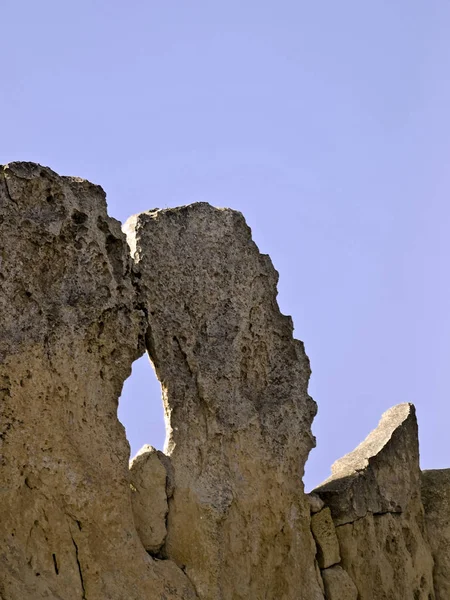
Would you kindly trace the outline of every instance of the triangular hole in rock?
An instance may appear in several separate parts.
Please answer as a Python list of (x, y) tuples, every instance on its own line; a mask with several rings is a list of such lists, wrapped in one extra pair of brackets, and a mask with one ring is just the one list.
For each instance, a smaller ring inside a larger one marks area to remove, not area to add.
[(165, 429), (164, 414), (161, 396), (161, 387), (147, 354), (145, 354), (133, 363), (131, 374), (124, 384), (119, 402), (118, 417), (125, 428), (128, 441), (130, 445), (130, 458), (134, 457), (144, 444), (149, 444), (160, 450), (163, 449), (166, 434)]

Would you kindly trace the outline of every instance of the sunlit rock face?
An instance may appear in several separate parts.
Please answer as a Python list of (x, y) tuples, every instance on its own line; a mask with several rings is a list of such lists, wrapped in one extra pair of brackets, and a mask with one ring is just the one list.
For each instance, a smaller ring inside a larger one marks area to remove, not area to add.
[(134, 519), (139, 538), (147, 551), (153, 555), (160, 556), (160, 552), (165, 542), (167, 531), (168, 500), (173, 493), (172, 474), (173, 470), (170, 463), (170, 459), (162, 453), (149, 445), (144, 445), (130, 463), (131, 496)]
[(117, 416), (117, 404), (123, 382), (130, 373), (132, 363), (142, 352), (143, 314), (135, 305), (135, 292), (129, 276), (131, 266), (126, 242), (118, 222), (108, 217), (103, 189), (81, 179), (57, 176), (53, 171), (30, 163), (14, 163), (0, 168), (0, 436), (0, 596), (5, 600), (75, 599), (141, 600), (145, 598), (195, 598), (195, 594), (185, 575), (170, 561), (154, 561), (145, 551), (135, 530), (131, 507), (128, 466), (129, 447)]
[[(108, 217), (103, 189), (79, 178), (63, 177), (34, 163), (13, 163), (0, 168), (0, 600), (391, 600), (447, 600), (450, 596), (450, 469), (420, 472), (417, 427), (414, 405), (401, 404), (384, 413), (379, 425), (357, 449), (333, 464), (331, 477), (307, 497), (303, 492), (302, 478), (305, 462), (314, 442), (310, 427), (317, 407), (308, 394), (309, 364), (302, 343), (292, 338), (292, 320), (280, 314), (276, 299), (277, 274), (267, 256), (260, 254), (240, 213), (202, 203), (176, 209), (150, 211), (130, 218), (125, 227), (129, 246), (118, 222)], [(132, 363), (147, 349), (162, 384), (167, 426), (166, 454), (147, 445), (129, 464), (129, 447), (117, 415), (118, 399)]]
[[(421, 499), (421, 484), (417, 424), (414, 406), (410, 404), (400, 404), (384, 413), (378, 427), (352, 452), (336, 462), (332, 467), (332, 476), (314, 491), (330, 507), (340, 545), (341, 565), (356, 585), (359, 600), (406, 600), (430, 600), (434, 599), (433, 562), (424, 520), (424, 511)], [(329, 580), (328, 586), (334, 586), (334, 580)]]
[(291, 319), (280, 314), (276, 299), (277, 274), (268, 257), (259, 253), (241, 213), (200, 203), (185, 207), (144, 213), (130, 219), (124, 226), (137, 267), (140, 298), (148, 317), (147, 347), (162, 385), (168, 430), (167, 449), (175, 471), (175, 490), (169, 506), (168, 531), (165, 553), (184, 569), (202, 599), (236, 598), (323, 599), (314, 567), (315, 546), (311, 537), (309, 507), (301, 482), (305, 462), (313, 443), (310, 427), (317, 408), (307, 393), (310, 368), (302, 343), (293, 339)]

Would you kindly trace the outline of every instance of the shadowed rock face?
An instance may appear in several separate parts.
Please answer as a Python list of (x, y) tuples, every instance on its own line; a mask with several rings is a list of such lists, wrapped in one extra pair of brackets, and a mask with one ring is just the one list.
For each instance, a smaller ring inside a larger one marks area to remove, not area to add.
[(448, 600), (450, 596), (450, 469), (440, 469), (436, 470), (427, 470), (422, 473), (422, 496), (425, 509), (426, 521), (429, 538), (434, 560), (434, 580), (436, 595), (436, 600)]
[(14, 163), (0, 169), (0, 386), (0, 596), (8, 600), (40, 600), (93, 599), (194, 598), (194, 593), (184, 574), (170, 561), (154, 562), (146, 553), (136, 533), (131, 509), (128, 468), (129, 447), (117, 416), (117, 403), (124, 379), (130, 374), (131, 363), (142, 353), (142, 312), (136, 309), (127, 247), (119, 223), (107, 216), (105, 198), (101, 188), (79, 179), (57, 176), (52, 170), (28, 163)]
[(309, 525), (309, 509), (301, 482), (305, 462), (314, 441), (309, 429), (317, 408), (307, 392), (310, 369), (302, 344), (292, 338), (292, 320), (280, 314), (276, 300), (277, 274), (267, 256), (260, 254), (240, 213), (201, 203), (182, 208), (147, 212), (130, 219), (124, 227), (137, 265), (140, 297), (148, 315), (147, 347), (162, 385), (168, 431), (167, 448), (175, 471), (175, 491), (169, 507), (168, 534), (165, 550), (186, 572), (202, 599), (271, 598), (323, 599), (314, 568), (314, 548)]
[(423, 506), (421, 501), (419, 455), (417, 425), (414, 406), (410, 404), (400, 404), (387, 411), (383, 416), (377, 428), (352, 452), (332, 465), (332, 476), (315, 491), (331, 509), (340, 546), (341, 564), (356, 585), (360, 600), (406, 600), (432, 600), (434, 596), (432, 571), (433, 563), (425, 529)]

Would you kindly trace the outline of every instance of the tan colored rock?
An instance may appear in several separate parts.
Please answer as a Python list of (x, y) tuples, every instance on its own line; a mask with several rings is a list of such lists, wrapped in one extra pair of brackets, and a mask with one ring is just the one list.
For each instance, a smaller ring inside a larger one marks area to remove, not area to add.
[(326, 598), (328, 600), (358, 600), (358, 590), (349, 576), (340, 566), (334, 566), (322, 571), (322, 576), (324, 583)]
[(418, 437), (415, 410), (412, 404), (401, 404), (384, 413), (379, 425), (356, 450), (334, 464), (331, 477), (315, 491), (331, 508), (340, 547), (341, 565), (350, 576), (358, 590), (360, 600), (433, 600), (433, 562), (424, 524), (424, 514), (421, 500)]
[(355, 583), (359, 591), (361, 600), (383, 600), (387, 598), (394, 600), (414, 599), (427, 600), (435, 598), (432, 573), (433, 565), (428, 544), (423, 532), (423, 520), (407, 512), (401, 515), (397, 513), (388, 513), (380, 515), (369, 515), (353, 523), (337, 527), (342, 559), (341, 564)]
[(317, 560), (320, 568), (324, 569), (340, 562), (339, 542), (336, 533), (334, 524), (331, 517), (331, 512), (327, 506), (319, 512), (313, 515), (311, 519), (311, 528), (317, 547)]
[(164, 543), (167, 534), (166, 521), (168, 510), (167, 485), (167, 473), (166, 468), (160, 458), (161, 452), (146, 444), (130, 462), (130, 477), (132, 493), (132, 503), (134, 520), (138, 534), (146, 550), (153, 554), (158, 553)]
[(0, 383), (0, 479), (1, 501), (0, 536), (0, 593), (6, 600), (94, 600), (192, 599), (196, 596), (184, 573), (170, 561), (154, 561), (145, 551), (135, 529), (131, 507), (128, 466), (129, 448), (123, 428), (117, 418), (117, 404), (124, 379), (130, 374), (132, 362), (142, 353), (143, 313), (136, 309), (127, 246), (118, 222), (108, 217), (103, 189), (80, 179), (57, 176), (53, 171), (31, 163), (13, 163), (0, 169)]
[(312, 493), (310, 493), (306, 495), (306, 497), (310, 505), (310, 509), (311, 515), (320, 511), (324, 508), (325, 504), (321, 498), (316, 494)]
[[(399, 405), (384, 414), (378, 428), (353, 452), (333, 465), (332, 477), (307, 498), (301, 482), (305, 460), (313, 443), (310, 427), (316, 406), (308, 395), (309, 364), (302, 344), (292, 338), (292, 321), (280, 314), (276, 300), (277, 275), (267, 257), (259, 253), (240, 213), (203, 204), (142, 214), (128, 221), (129, 237), (136, 264), (132, 265), (119, 223), (107, 216), (104, 191), (84, 180), (60, 176), (33, 163), (16, 163), (0, 168), (0, 538), (0, 599), (17, 600), (319, 600), (363, 600), (435, 600), (447, 600), (450, 594), (450, 470), (425, 472), (421, 481), (427, 522), (422, 505), (416, 418), (413, 405)], [(168, 432), (169, 457), (146, 446), (128, 467), (129, 448), (117, 414), (118, 398), (133, 361), (143, 352), (144, 340), (162, 382)], [(320, 574), (311, 527), (317, 543)]]
[(352, 522), (370, 513), (402, 512), (410, 502), (412, 496), (420, 496), (420, 479), (417, 425), (414, 406), (410, 404), (398, 404), (384, 413), (377, 428), (353, 451), (337, 461), (332, 466), (332, 475), (315, 491), (330, 508), (336, 525)]
[(183, 208), (153, 211), (130, 218), (125, 227), (137, 266), (141, 299), (147, 310), (149, 327), (145, 341), (162, 385), (168, 432), (166, 448), (175, 469), (175, 492), (169, 504), (168, 533), (165, 549), (169, 556), (182, 566), (202, 599), (247, 599), (312, 600), (324, 598), (316, 579), (314, 563), (315, 548), (310, 529), (310, 510), (301, 481), (305, 462), (314, 441), (309, 428), (317, 408), (307, 392), (310, 368), (302, 343), (293, 339), (291, 319), (280, 314), (276, 299), (277, 274), (267, 256), (260, 254), (240, 213), (200, 203)]
[(434, 583), (436, 595), (436, 600), (448, 600), (450, 596), (450, 469), (440, 469), (438, 470), (427, 470), (422, 473), (422, 496), (425, 512), (426, 526), (434, 560)]
[(318, 583), (323, 595), (325, 596), (325, 591), (323, 579), (322, 577), (320, 568), (318, 564), (317, 560), (315, 560), (315, 565), (316, 575)]

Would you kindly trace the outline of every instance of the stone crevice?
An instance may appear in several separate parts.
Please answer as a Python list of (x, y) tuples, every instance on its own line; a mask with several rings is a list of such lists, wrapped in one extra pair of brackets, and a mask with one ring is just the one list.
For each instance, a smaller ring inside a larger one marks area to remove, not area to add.
[(80, 583), (82, 592), (82, 600), (87, 600), (85, 585), (82, 568), (79, 557), (79, 551), (78, 546), (75, 540), (72, 535), (72, 540), (74, 548), (76, 561), (79, 575), (80, 579)]

